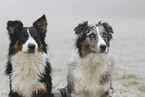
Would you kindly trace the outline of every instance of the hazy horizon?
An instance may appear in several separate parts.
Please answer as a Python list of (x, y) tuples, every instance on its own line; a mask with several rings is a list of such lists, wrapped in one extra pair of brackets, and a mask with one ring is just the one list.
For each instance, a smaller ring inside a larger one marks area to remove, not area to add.
[(0, 1), (0, 5), (1, 17), (5, 18), (5, 16), (11, 17), (16, 16), (33, 16), (43, 14), (43, 13), (51, 15), (61, 15), (59, 16), (66, 15), (76, 15), (97, 16), (119, 16), (126, 17), (124, 16), (131, 17), (144, 17), (145, 15), (145, 5), (144, 7), (145, 1), (143, 0), (70, 0), (72, 1), (66, 0), (38, 0), (40, 1), (32, 0), (11, 0), (13, 1), (3, 0), (5, 1)]

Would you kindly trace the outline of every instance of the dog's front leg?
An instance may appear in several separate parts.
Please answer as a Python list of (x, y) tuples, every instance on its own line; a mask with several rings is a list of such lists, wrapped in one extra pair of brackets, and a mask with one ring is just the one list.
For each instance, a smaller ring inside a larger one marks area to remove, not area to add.
[(112, 86), (109, 90), (104, 93), (101, 97), (113, 97), (113, 90)]
[(9, 95), (9, 97), (23, 97), (21, 96), (16, 92), (11, 92)]
[[(38, 89), (40, 90), (35, 90), (33, 93), (32, 97), (47, 97), (48, 94), (45, 89)], [(48, 97), (49, 97), (49, 96), (48, 95)]]

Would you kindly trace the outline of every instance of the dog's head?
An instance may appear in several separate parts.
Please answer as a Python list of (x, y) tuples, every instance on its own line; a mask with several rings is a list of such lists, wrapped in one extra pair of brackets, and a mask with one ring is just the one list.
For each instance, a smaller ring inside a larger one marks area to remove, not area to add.
[(112, 39), (113, 31), (112, 27), (107, 23), (103, 23), (99, 22), (98, 24), (92, 25), (88, 25), (88, 22), (84, 22), (84, 23), (78, 25), (74, 30), (77, 35), (76, 47), (78, 48), (79, 53), (80, 57), (84, 57), (89, 54), (92, 53), (104, 53), (108, 52), (108, 51), (110, 44), (110, 40)]
[(14, 54), (16, 54), (18, 52), (22, 52), (26, 54), (28, 54), (40, 52), (45, 52), (46, 54), (47, 50), (46, 48), (47, 46), (45, 42), (45, 38), (47, 30), (47, 21), (45, 15), (44, 15), (38, 19), (34, 22), (32, 27), (23, 27), (23, 25), (21, 21), (8, 21), (7, 25), (8, 35), (9, 33), (10, 42), (9, 55)]

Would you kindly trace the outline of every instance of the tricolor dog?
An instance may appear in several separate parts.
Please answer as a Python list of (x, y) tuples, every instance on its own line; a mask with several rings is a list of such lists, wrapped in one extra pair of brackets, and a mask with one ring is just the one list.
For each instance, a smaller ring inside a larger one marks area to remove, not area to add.
[(10, 42), (9, 47), (8, 61), (7, 63), (5, 73), (9, 76), (10, 84), (10, 90), (9, 97), (52, 97), (52, 93), (51, 92), (52, 88), (51, 75), (51, 66), (48, 59), (47, 52), (47, 45), (45, 42), (45, 38), (47, 30), (47, 21), (45, 15), (43, 15), (43, 16), (36, 20), (31, 27), (23, 27), (23, 26), (22, 22), (17, 20), (15, 21), (8, 21), (7, 26)]
[(112, 86), (111, 86), (113, 70), (113, 64), (111, 60), (110, 52), (109, 48), (110, 44), (110, 40), (112, 39), (113, 33), (112, 27), (107, 23), (103, 23), (99, 22), (98, 24), (93, 25), (89, 25), (88, 22), (85, 22), (80, 24), (74, 29), (76, 36), (77, 34), (76, 44), (75, 42), (76, 49), (73, 53), (68, 65), (69, 72), (68, 77), (68, 83), (67, 90), (69, 93), (71, 97), (111, 97), (112, 95)]

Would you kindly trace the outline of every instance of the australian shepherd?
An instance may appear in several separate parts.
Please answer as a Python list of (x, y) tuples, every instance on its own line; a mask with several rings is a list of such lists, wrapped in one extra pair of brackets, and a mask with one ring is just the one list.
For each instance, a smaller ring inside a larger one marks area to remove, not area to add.
[(110, 55), (109, 47), (110, 45), (110, 41), (112, 38), (113, 34), (113, 30), (111, 26), (107, 23), (102, 23), (100, 22), (94, 25), (88, 25), (88, 22), (85, 22), (80, 24), (74, 29), (76, 36), (77, 34), (76, 45), (76, 49), (73, 53), (73, 55), (69, 62), (68, 69), (69, 69), (68, 80), (68, 85), (67, 90), (69, 93), (71, 97), (111, 97), (112, 95), (112, 88), (111, 84), (112, 80), (113, 66), (112, 59)]
[(52, 88), (51, 75), (51, 66), (48, 59), (47, 52), (47, 45), (45, 42), (45, 38), (47, 30), (47, 21), (45, 15), (43, 15), (43, 16), (36, 20), (31, 27), (23, 27), (23, 26), (22, 22), (17, 20), (13, 21), (8, 21), (7, 26), (10, 42), (9, 47), (8, 61), (7, 63), (5, 73), (9, 76), (10, 84), (10, 90), (9, 97), (50, 97), (52, 96), (51, 92)]

